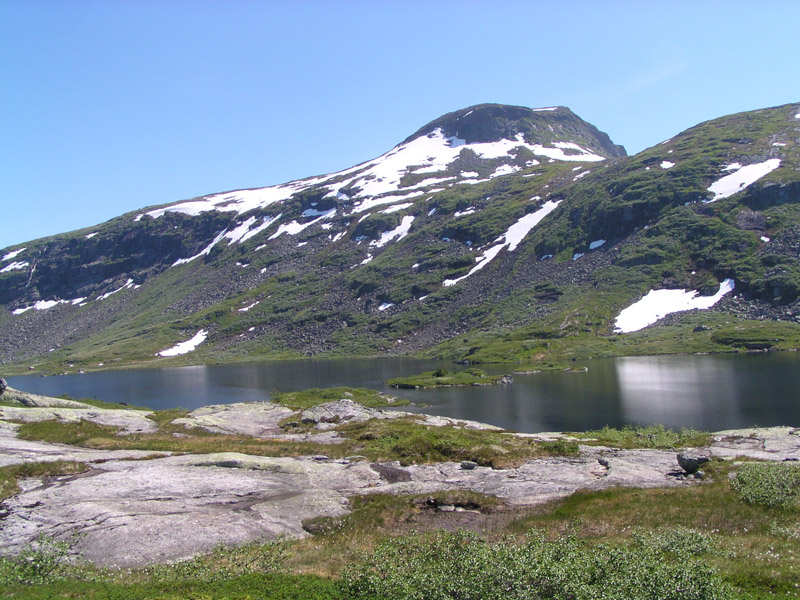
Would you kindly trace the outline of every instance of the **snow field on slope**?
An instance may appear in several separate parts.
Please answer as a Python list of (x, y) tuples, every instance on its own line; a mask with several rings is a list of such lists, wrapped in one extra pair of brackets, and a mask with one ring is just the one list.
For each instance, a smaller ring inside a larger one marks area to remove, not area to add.
[(462, 281), (482, 269), (492, 261), (502, 249), (507, 247), (509, 252), (514, 251), (524, 238), (538, 223), (558, 206), (562, 201), (546, 201), (541, 208), (522, 217), (516, 222), (510, 226), (508, 230), (494, 241), (499, 243), (485, 251), (482, 255), (476, 258), (476, 264), (467, 274), (455, 279), (448, 279), (443, 282), (443, 287), (450, 287)]
[(9, 272), (15, 270), (21, 270), (30, 265), (27, 261), (15, 261), (0, 269), (0, 273)]
[[(399, 145), (380, 157), (342, 171), (270, 187), (240, 190), (211, 195), (200, 199), (182, 202), (144, 213), (156, 219), (167, 212), (177, 212), (189, 215), (196, 215), (211, 210), (236, 212), (240, 214), (286, 200), (294, 194), (320, 184), (329, 190), (326, 197), (342, 198), (341, 189), (351, 186), (360, 190), (352, 197), (363, 200), (354, 207), (353, 212), (362, 212), (380, 203), (391, 203), (397, 199), (381, 202), (368, 202), (368, 200), (384, 194), (433, 185), (438, 182), (455, 182), (457, 176), (423, 181), (412, 186), (401, 188), (400, 181), (406, 173), (435, 173), (443, 170), (458, 157), (462, 150), (468, 149), (485, 159), (506, 157), (514, 148), (525, 147), (534, 154), (556, 160), (596, 162), (605, 158), (571, 142), (556, 142), (550, 147), (525, 142), (521, 132), (512, 140), (506, 139), (495, 142), (467, 144), (459, 138), (445, 138), (442, 130), (438, 128), (430, 134)], [(494, 177), (511, 172), (497, 169)], [(334, 179), (342, 180), (325, 186), (325, 182)], [(466, 172), (462, 177), (476, 177), (472, 172)], [(421, 168), (409, 170), (417, 165)]]
[(629, 333), (641, 330), (670, 314), (695, 309), (705, 310), (713, 306), (727, 294), (734, 290), (735, 286), (733, 279), (725, 279), (720, 285), (718, 292), (712, 296), (700, 296), (697, 290), (671, 289), (652, 290), (640, 300), (622, 310), (615, 320), (615, 333)]
[(170, 357), (180, 355), (193, 351), (207, 338), (208, 332), (205, 330), (201, 329), (196, 335), (189, 340), (181, 342), (170, 348), (159, 352), (157, 356)]
[(706, 189), (715, 195), (709, 202), (714, 202), (718, 200), (726, 198), (744, 189), (780, 166), (781, 159), (770, 159), (761, 163), (757, 163), (742, 167), (739, 163), (733, 163), (722, 170), (733, 172), (719, 179), (713, 183)]
[(408, 215), (403, 217), (402, 221), (395, 229), (382, 233), (380, 239), (371, 241), (369, 246), (379, 248), (384, 246), (396, 238), (396, 241), (399, 241), (406, 237), (415, 218), (414, 216)]
[(4, 262), (16, 258), (16, 257), (27, 249), (28, 248), (24, 247), (17, 250), (11, 252), (7, 254), (1, 259), (0, 258), (0, 262)]

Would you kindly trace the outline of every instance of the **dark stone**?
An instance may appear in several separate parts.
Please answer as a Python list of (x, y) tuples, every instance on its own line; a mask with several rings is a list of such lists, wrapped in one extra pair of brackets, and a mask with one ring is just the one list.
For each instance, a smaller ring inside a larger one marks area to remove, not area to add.
[(402, 469), (378, 463), (373, 463), (369, 466), (389, 483), (406, 482), (411, 480), (411, 474)]
[(514, 380), (513, 379), (510, 375), (504, 375), (499, 379), (498, 379), (497, 383), (503, 385), (508, 385), (513, 384)]
[(710, 461), (709, 457), (697, 457), (691, 456), (681, 453), (680, 452), (677, 456), (678, 465), (688, 474), (693, 474), (697, 472), (702, 464)]
[(467, 460), (463, 460), (460, 465), (462, 470), (472, 470), (476, 468), (478, 466), (476, 462), (471, 461)]
[(5, 391), (8, 387), (6, 380), (4, 378), (0, 377), (0, 394), (4, 393)]

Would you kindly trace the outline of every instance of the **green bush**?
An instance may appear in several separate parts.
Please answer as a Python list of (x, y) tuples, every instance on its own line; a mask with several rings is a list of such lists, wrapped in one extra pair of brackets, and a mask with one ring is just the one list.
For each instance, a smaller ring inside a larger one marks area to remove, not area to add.
[(800, 495), (800, 464), (787, 462), (769, 463), (761, 463), (755, 462), (742, 464), (731, 483), (737, 494), (739, 500), (749, 504), (756, 504), (770, 507), (783, 506), (789, 506), (795, 503)]
[[(653, 540), (628, 547), (591, 546), (568, 534), (550, 542), (537, 532), (524, 545), (508, 541), (490, 544), (469, 533), (438, 532), (430, 534), (399, 537), (380, 543), (371, 554), (344, 571), (341, 581), (343, 595), (352, 600), (510, 600), (626, 598), (672, 600), (724, 599), (730, 597), (728, 589), (710, 568), (695, 558), (686, 544)], [(665, 553), (663, 545), (671, 550)]]
[(70, 543), (39, 537), (26, 547), (15, 557), (0, 557), (0, 585), (12, 585), (16, 584), (29, 585), (35, 585), (49, 583), (59, 578), (63, 571), (70, 548)]

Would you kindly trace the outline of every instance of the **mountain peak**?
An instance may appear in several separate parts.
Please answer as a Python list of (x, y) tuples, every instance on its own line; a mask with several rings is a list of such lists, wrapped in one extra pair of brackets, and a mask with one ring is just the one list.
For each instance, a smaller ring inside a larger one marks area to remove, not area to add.
[(626, 156), (624, 146), (613, 144), (609, 136), (573, 113), (568, 107), (560, 106), (533, 109), (528, 107), (490, 103), (483, 103), (448, 113), (428, 123), (404, 141), (406, 143), (440, 129), (445, 137), (463, 140), (466, 144), (495, 142), (505, 139), (520, 139), (520, 133), (528, 143), (549, 145), (555, 142), (575, 142), (592, 151), (607, 157)]

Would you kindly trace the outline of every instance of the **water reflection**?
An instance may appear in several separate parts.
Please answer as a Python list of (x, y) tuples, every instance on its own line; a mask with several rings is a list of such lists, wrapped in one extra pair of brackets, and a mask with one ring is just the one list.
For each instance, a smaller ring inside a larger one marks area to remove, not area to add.
[(621, 407), (627, 422), (648, 424), (657, 423), (676, 428), (685, 427), (687, 423), (707, 423), (712, 430), (720, 430), (733, 427), (741, 420), (735, 364), (729, 360), (720, 360), (710, 356), (699, 356), (687, 361), (685, 357), (633, 357), (621, 358), (615, 361), (617, 377), (619, 383)]

